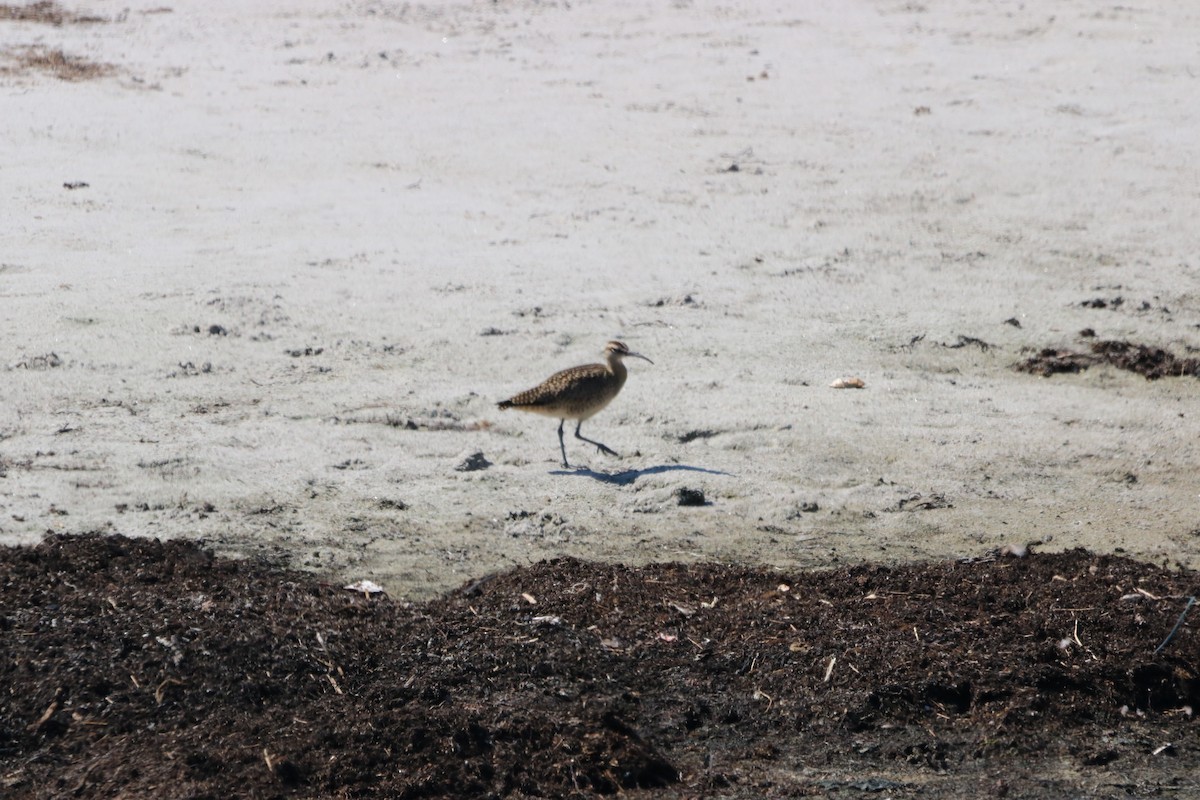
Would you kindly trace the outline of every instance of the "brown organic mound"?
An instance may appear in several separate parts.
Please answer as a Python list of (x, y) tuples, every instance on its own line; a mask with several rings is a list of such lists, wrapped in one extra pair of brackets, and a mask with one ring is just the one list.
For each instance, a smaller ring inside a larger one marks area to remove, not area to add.
[(1116, 340), (1097, 341), (1090, 345), (1090, 354), (1064, 349), (1047, 348), (1014, 366), (1019, 370), (1045, 376), (1061, 373), (1071, 373), (1083, 371), (1094, 365), (1107, 364), (1142, 375), (1150, 381), (1165, 377), (1200, 376), (1200, 358), (1179, 358), (1168, 350)]
[(213, 557), (190, 543), (91, 537), (51, 537), (37, 547), (0, 550), (0, 791), (5, 798), (394, 797), (797, 796), (886, 791), (888, 797), (1113, 795), (1200, 792), (1200, 745), (1192, 715), (1200, 700), (1200, 639), (1191, 616), (1156, 654), (1200, 584), (1198, 575), (1085, 552), (893, 568), (872, 566), (787, 575), (761, 569), (673, 564), (636, 568), (560, 559), (484, 579), (418, 606), (340, 589), (305, 574)]

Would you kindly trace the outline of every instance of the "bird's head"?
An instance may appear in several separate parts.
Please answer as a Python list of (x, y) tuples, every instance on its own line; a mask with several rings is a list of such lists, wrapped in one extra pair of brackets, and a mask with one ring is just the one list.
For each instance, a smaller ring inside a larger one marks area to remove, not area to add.
[(631, 351), (624, 342), (616, 340), (608, 342), (605, 347), (604, 353), (607, 358), (619, 360), (625, 357), (633, 357), (642, 359), (654, 364), (649, 358), (636, 352)]

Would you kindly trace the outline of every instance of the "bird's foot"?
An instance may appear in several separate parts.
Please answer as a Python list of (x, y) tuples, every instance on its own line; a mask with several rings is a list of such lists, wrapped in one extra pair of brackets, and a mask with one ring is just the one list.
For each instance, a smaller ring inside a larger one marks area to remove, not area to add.
[(620, 455), (602, 443), (582, 436), (577, 428), (574, 436), (579, 440), (597, 447), (598, 452), (616, 457), (620, 457)]

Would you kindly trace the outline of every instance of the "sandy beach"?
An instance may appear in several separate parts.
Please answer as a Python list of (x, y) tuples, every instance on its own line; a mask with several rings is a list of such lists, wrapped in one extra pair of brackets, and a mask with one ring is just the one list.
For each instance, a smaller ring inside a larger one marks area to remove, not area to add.
[[(1200, 12), (1180, 4), (853, 3), (535, 2), (270, 2), (59, 6), (60, 17), (0, 15), (0, 218), (0, 544), (34, 544), (50, 530), (206, 540), (223, 554), (268, 554), (292, 566), (381, 583), (394, 597), (425, 598), (472, 577), (561, 555), (635, 564), (673, 560), (807, 567), (956, 558), (1028, 541), (1049, 552), (1075, 547), (1200, 567), (1200, 382), (1188, 376), (1152, 380), (1107, 365), (1044, 378), (1013, 367), (1044, 348), (1086, 350), (1089, 340), (1123, 340), (1193, 358), (1200, 347), (1200, 129), (1196, 53)], [(496, 410), (495, 403), (567, 366), (595, 361), (614, 337), (655, 361), (632, 361), (625, 391), (583, 430), (622, 455), (612, 458), (567, 438), (574, 469), (561, 469), (554, 420)], [(703, 492), (704, 505), (679, 505), (680, 489)], [(491, 466), (456, 470), (475, 451)], [(855, 376), (864, 389), (829, 388)]]

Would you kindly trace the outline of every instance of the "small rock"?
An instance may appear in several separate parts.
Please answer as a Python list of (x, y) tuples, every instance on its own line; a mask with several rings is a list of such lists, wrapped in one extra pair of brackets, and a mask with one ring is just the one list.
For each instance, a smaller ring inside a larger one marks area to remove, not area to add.
[(463, 457), (455, 467), (455, 471), (466, 472), (484, 470), (493, 465), (492, 462), (488, 461), (485, 457), (482, 451), (477, 450)]
[(702, 506), (707, 504), (704, 492), (702, 490), (685, 487), (681, 487), (674, 492), (680, 506)]

